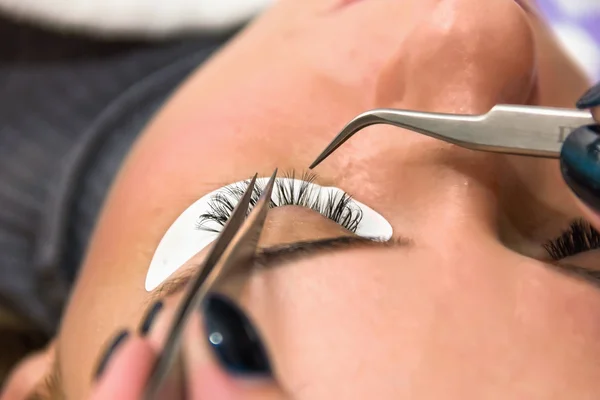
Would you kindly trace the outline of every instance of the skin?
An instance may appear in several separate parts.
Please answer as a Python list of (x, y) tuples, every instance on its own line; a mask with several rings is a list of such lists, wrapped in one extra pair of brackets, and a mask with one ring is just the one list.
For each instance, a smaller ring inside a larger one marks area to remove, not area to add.
[[(188, 334), (188, 368), (199, 386), (194, 398), (396, 399), (507, 399), (592, 399), (600, 392), (600, 293), (595, 285), (551, 268), (541, 244), (559, 235), (573, 219), (585, 214), (562, 180), (557, 161), (473, 152), (401, 129), (381, 125), (364, 129), (317, 168), (318, 183), (340, 187), (387, 218), (397, 237), (410, 237), (410, 248), (363, 248), (304, 260), (252, 277), (242, 298), (273, 357), (277, 380), (250, 383), (224, 374), (202, 343), (200, 330)], [(571, 107), (590, 84), (560, 49), (543, 22), (511, 0), (361, 0), (282, 0), (188, 80), (149, 126), (125, 164), (107, 202), (65, 315), (57, 341), (65, 391), (71, 400), (90, 395), (92, 372), (102, 347), (120, 327), (136, 328), (149, 301), (143, 286), (150, 258), (166, 229), (188, 205), (210, 191), (256, 173), (268, 177), (275, 168), (304, 170), (346, 121), (368, 109), (383, 107), (472, 114), (484, 113), (497, 103), (530, 104)], [(262, 241), (266, 245), (347, 233), (313, 212), (291, 207), (272, 210)], [(149, 345), (134, 341), (143, 360), (151, 359), (177, 298), (170, 299)], [(592, 251), (564, 261), (584, 267), (600, 268)], [(133, 350), (123, 350), (114, 361), (115, 370), (132, 359)], [(111, 390), (111, 379), (123, 375), (112, 370), (100, 382), (97, 390)], [(284, 228), (307, 220), (302, 231)], [(147, 374), (147, 364), (139, 361), (138, 375)]]

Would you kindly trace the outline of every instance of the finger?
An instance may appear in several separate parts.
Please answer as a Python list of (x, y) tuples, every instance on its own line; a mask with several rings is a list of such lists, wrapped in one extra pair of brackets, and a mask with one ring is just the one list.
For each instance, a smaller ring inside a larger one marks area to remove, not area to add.
[[(600, 125), (583, 126), (570, 133), (561, 149), (560, 160), (561, 170), (564, 180), (578, 199), (578, 204), (587, 218), (596, 228), (600, 228)], [(579, 109), (590, 109), (595, 120), (600, 122), (600, 82), (586, 92), (576, 104)]]
[(583, 211), (590, 221), (595, 227), (600, 228), (600, 125), (593, 126), (584, 126), (577, 129), (570, 134), (565, 141), (561, 150), (560, 159), (560, 165), (563, 178), (572, 191), (580, 201), (580, 205)]
[(189, 399), (196, 400), (215, 398), (225, 400), (233, 397), (225, 374), (215, 367), (207, 350), (207, 342), (202, 324), (203, 323), (200, 313), (194, 313), (190, 318), (184, 333), (184, 357), (183, 361), (185, 370), (186, 384), (186, 388)]
[(98, 400), (110, 399), (119, 400), (135, 400), (140, 399), (151, 371), (153, 364), (156, 359), (156, 353), (151, 345), (147, 340), (137, 337), (132, 337), (115, 350), (98, 380), (92, 393), (91, 400)]
[[(232, 399), (263, 400), (270, 400), (286, 398), (283, 392), (272, 377), (258, 376), (245, 376), (241, 374), (229, 374), (218, 361), (211, 344), (218, 340), (206, 329), (203, 316), (198, 312), (191, 316), (184, 333), (183, 342), (183, 366), (185, 370), (185, 376), (187, 395), (186, 399), (195, 400), (213, 399), (226, 400)], [(227, 346), (227, 342), (222, 345)]]
[[(600, 82), (590, 89), (581, 97), (577, 103), (577, 107), (581, 109), (588, 109), (597, 108), (600, 104)], [(598, 111), (596, 109), (596, 115), (598, 115)]]

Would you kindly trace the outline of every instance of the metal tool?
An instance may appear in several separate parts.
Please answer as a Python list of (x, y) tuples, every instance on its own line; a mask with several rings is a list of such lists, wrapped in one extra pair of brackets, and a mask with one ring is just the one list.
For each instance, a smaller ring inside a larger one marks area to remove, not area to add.
[(258, 242), (268, 210), (277, 171), (276, 169), (262, 193), (260, 198), (248, 215), (248, 211), (257, 176), (255, 175), (216, 241), (206, 259), (188, 288), (178, 309), (161, 353), (154, 366), (144, 394), (144, 399), (154, 399), (159, 393), (165, 379), (171, 370), (179, 352), (182, 334), (191, 313), (197, 312), (203, 300), (210, 291), (217, 287), (224, 278), (233, 274), (244, 273), (244, 269), (248, 268), (257, 250)]
[(549, 158), (558, 158), (563, 143), (569, 133), (581, 126), (595, 123), (590, 112), (570, 109), (529, 106), (507, 105), (497, 105), (485, 115), (463, 115), (421, 112), (392, 109), (376, 109), (364, 113), (351, 120), (309, 167), (314, 168), (352, 136), (363, 128), (377, 124), (388, 124), (418, 132), (469, 149), (493, 152)]

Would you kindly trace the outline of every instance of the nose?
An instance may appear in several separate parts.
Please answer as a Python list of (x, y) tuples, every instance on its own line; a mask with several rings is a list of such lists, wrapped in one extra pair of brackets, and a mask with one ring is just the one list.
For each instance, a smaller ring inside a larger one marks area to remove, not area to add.
[[(483, 114), (498, 103), (518, 104), (531, 103), (535, 96), (535, 58), (534, 38), (527, 14), (512, 0), (438, 0), (408, 34), (402, 45), (381, 71), (377, 89), (377, 107), (383, 107), (466, 114)], [(379, 125), (367, 128), (356, 135), (339, 149), (336, 158), (338, 177), (356, 195), (390, 210), (392, 222), (402, 226), (423, 224), (425, 220), (437, 223), (445, 219), (465, 220), (492, 221), (496, 210), (499, 172), (505, 164), (505, 157), (466, 150), (419, 134), (388, 126)]]
[[(476, 113), (485, 111), (499, 103), (521, 104), (532, 98), (534, 75), (534, 38), (526, 12), (513, 0), (437, 0), (408, 33), (405, 40), (389, 63), (379, 82), (379, 98), (381, 106), (410, 106), (414, 108), (433, 111), (463, 113)], [(399, 92), (393, 88), (401, 88)]]

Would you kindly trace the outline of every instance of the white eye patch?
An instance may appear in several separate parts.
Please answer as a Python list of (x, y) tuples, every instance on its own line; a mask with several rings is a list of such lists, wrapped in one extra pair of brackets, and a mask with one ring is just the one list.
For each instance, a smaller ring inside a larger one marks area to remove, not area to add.
[[(195, 202), (182, 213), (168, 229), (157, 247), (150, 264), (145, 283), (145, 289), (151, 292), (191, 258), (216, 239), (231, 211), (239, 201), (248, 184), (247, 181), (240, 181), (223, 187), (207, 194)], [(324, 187), (308, 181), (290, 178), (277, 178), (271, 199), (274, 207), (289, 205), (304, 206), (319, 212), (326, 217), (337, 222), (342, 226), (360, 236), (384, 241), (391, 239), (393, 231), (391, 226), (385, 218), (367, 206), (351, 198), (341, 189), (334, 187)], [(257, 188), (253, 195), (253, 199), (258, 198), (269, 178), (257, 178)]]

